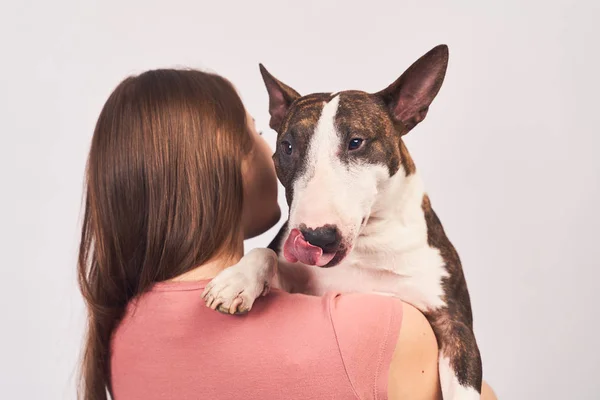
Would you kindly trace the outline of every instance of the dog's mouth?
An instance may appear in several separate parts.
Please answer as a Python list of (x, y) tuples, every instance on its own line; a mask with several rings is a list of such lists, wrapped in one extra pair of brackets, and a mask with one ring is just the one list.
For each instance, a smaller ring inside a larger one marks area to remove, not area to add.
[(326, 251), (322, 248), (314, 245), (305, 240), (305, 239), (299, 229), (292, 229), (283, 247), (283, 253), (286, 260), (293, 263), (297, 262), (301, 262), (307, 265), (312, 265), (322, 267), (330, 267), (338, 264), (345, 256), (347, 251), (341, 248), (334, 251)]

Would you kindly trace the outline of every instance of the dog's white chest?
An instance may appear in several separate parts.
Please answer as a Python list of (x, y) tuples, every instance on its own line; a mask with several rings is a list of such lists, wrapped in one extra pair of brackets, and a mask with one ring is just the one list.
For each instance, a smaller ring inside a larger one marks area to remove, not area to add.
[[(434, 309), (445, 305), (442, 280), (449, 275), (445, 268), (445, 262), (437, 249), (424, 245), (410, 251), (402, 253), (386, 252), (370, 253), (363, 253), (355, 250), (341, 266), (345, 269), (362, 271), (358, 273), (349, 274), (348, 279), (358, 279), (371, 282), (370, 289), (375, 292), (389, 293), (413, 305), (422, 311)], [(356, 284), (360, 285), (360, 282), (352, 282)]]
[(310, 294), (321, 295), (328, 291), (355, 292), (371, 292), (393, 295), (423, 311), (435, 309), (446, 305), (442, 283), (443, 278), (447, 277), (448, 273), (445, 268), (445, 263), (438, 250), (427, 245), (423, 245), (404, 253), (398, 253), (386, 251), (372, 252), (364, 252), (356, 248), (340, 265), (330, 268), (308, 267), (312, 272), (311, 286), (307, 289)]

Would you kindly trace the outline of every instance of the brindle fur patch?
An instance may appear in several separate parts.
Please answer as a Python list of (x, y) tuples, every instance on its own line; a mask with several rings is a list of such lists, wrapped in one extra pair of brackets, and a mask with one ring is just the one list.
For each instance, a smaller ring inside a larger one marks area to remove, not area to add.
[[(402, 167), (406, 175), (412, 175), (416, 170), (414, 163), (402, 139), (403, 127), (393, 120), (387, 107), (378, 96), (360, 91), (343, 91), (336, 95), (340, 96), (335, 122), (337, 132), (341, 140), (340, 159), (346, 163), (362, 162), (385, 165), (392, 176)], [(329, 93), (318, 93), (300, 97), (292, 103), (282, 123), (278, 133), (278, 145), (274, 158), (279, 178), (286, 189), (286, 197), (289, 205), (293, 196), (290, 183), (299, 174), (304, 172), (308, 166), (300, 160), (295, 160), (294, 168), (282, 167), (284, 163), (291, 163), (279, 151), (279, 144), (284, 140), (292, 142), (297, 156), (305, 153), (324, 106), (333, 96)], [(366, 140), (365, 146), (357, 151), (348, 151), (347, 145), (354, 137)]]
[(405, 172), (407, 176), (414, 174), (416, 171), (416, 167), (414, 162), (403, 140), (400, 137), (399, 142), (400, 160)]
[(436, 335), (442, 355), (448, 358), (460, 384), (466, 386), (470, 386), (479, 391), (481, 390), (482, 366), (480, 355), (473, 331), (473, 321), (469, 294), (458, 254), (446, 235), (439, 219), (432, 208), (429, 197), (425, 195), (422, 202), (422, 208), (424, 212), (427, 226), (429, 246), (439, 249), (449, 275), (441, 281), (445, 293), (444, 298), (447, 306), (433, 311), (425, 313)]
[[(387, 167), (391, 176), (397, 172), (400, 164), (400, 155), (398, 143), (399, 135), (395, 130), (387, 110), (373, 95), (359, 91), (344, 91), (339, 94), (339, 102), (335, 121), (336, 129), (341, 140), (341, 147), (339, 151), (339, 158), (346, 164), (356, 163), (379, 164)], [(348, 144), (354, 138), (364, 139), (363, 146), (357, 150), (349, 151)]]
[[(363, 161), (369, 163), (386, 165), (391, 175), (396, 174), (402, 164), (404, 173), (408, 175), (415, 172), (414, 164), (401, 139), (401, 135), (392, 119), (386, 106), (377, 96), (358, 91), (345, 91), (338, 94), (340, 98), (335, 119), (336, 130), (341, 137), (342, 148), (339, 149), (340, 159), (347, 163)], [(293, 198), (293, 183), (298, 176), (304, 173), (309, 166), (305, 156), (312, 136), (319, 120), (323, 107), (335, 96), (329, 93), (316, 93), (298, 98), (291, 104), (278, 132), (277, 147), (273, 157), (278, 177), (285, 189), (287, 203), (291, 205)], [(366, 151), (349, 156), (346, 145), (355, 135), (368, 140)], [(268, 247), (280, 252), (284, 241), (284, 234), (288, 229), (284, 226)], [(346, 256), (347, 249), (343, 243), (337, 255), (328, 265), (335, 265)], [(294, 148), (292, 156), (284, 154), (281, 143), (285, 141), (290, 142)]]
[(285, 240), (285, 235), (287, 232), (288, 222), (286, 221), (282, 226), (278, 233), (277, 234), (273, 239), (268, 246), (268, 248), (272, 250), (279, 255), (282, 251), (284, 242)]
[[(316, 93), (296, 99), (291, 105), (284, 119), (278, 132), (277, 145), (273, 158), (278, 178), (286, 190), (286, 199), (289, 206), (293, 198), (293, 183), (296, 177), (302, 174), (308, 167), (306, 157), (301, 157), (301, 155), (306, 154), (309, 144), (311, 138), (320, 116), (324, 105), (332, 96), (328, 93)], [(293, 151), (291, 155), (286, 155), (281, 147), (284, 141), (290, 142), (293, 147)]]

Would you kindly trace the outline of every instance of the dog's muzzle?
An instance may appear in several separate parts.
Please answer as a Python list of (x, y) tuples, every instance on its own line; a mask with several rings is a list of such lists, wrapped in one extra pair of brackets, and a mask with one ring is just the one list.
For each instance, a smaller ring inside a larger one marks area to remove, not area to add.
[(307, 265), (325, 266), (331, 262), (337, 254), (341, 243), (341, 236), (338, 230), (335, 226), (326, 226), (314, 229), (307, 228), (301, 225), (300, 229), (292, 229), (284, 245), (283, 252), (286, 259), (290, 262), (301, 262)]

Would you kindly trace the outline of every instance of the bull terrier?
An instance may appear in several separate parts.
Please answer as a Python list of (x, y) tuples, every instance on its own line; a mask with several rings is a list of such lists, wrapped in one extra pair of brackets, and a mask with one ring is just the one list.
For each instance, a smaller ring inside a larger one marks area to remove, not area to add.
[(268, 249), (254, 249), (237, 264), (225, 270), (210, 282), (203, 295), (210, 308), (232, 313), (247, 312), (257, 297), (266, 293), (270, 285), (292, 292), (321, 295), (328, 291), (369, 292), (392, 295), (418, 308), (430, 322), (439, 344), (439, 372), (443, 398), (447, 400), (480, 399), (482, 379), (482, 363), (474, 334), (470, 297), (458, 254), (448, 238), (435, 212), (403, 139), (426, 115), (444, 80), (448, 62), (448, 46), (441, 45), (432, 49), (409, 67), (398, 79), (385, 89), (373, 94), (354, 90), (335, 93), (317, 93), (303, 96), (271, 75), (261, 64), (260, 68), (269, 96), (270, 127), (277, 132), (277, 146), (273, 157), (278, 177), (283, 185), (290, 210), (288, 219)]

